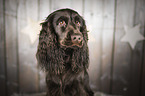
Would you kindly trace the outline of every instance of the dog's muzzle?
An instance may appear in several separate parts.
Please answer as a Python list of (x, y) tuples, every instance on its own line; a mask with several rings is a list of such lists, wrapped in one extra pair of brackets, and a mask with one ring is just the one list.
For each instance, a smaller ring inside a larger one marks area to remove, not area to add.
[(73, 44), (71, 45), (81, 47), (82, 46), (83, 36), (80, 34), (75, 34), (71, 35), (71, 41)]

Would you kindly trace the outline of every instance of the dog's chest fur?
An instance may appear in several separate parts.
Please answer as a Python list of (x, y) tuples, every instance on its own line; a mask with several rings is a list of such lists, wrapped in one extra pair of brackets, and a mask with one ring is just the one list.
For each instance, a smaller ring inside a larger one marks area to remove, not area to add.
[(66, 49), (65, 52), (64, 61), (65, 61), (64, 65), (64, 69), (62, 73), (58, 75), (59, 79), (60, 79), (60, 83), (62, 83), (62, 86), (64, 84), (68, 85), (67, 84), (71, 83), (71, 80), (73, 83), (73, 80), (77, 79), (78, 80), (82, 80), (84, 77), (84, 71), (76, 72), (75, 73), (72, 69), (72, 58), (73, 50), (75, 49)]

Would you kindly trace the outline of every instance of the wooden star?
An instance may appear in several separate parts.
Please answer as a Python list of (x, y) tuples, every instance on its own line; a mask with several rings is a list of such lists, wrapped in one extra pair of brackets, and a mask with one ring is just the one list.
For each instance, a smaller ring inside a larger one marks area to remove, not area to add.
[(40, 32), (41, 28), (40, 23), (43, 21), (35, 21), (30, 18), (28, 18), (28, 25), (24, 28), (23, 28), (21, 32), (29, 36), (31, 44), (32, 44), (37, 40), (38, 36), (38, 35)]
[(132, 49), (134, 49), (137, 42), (141, 40), (144, 40), (145, 38), (144, 39), (143, 35), (140, 34), (140, 25), (135, 25), (137, 26), (130, 28), (132, 27), (124, 26), (125, 32), (125, 34), (121, 40), (123, 42), (128, 42), (130, 45)]

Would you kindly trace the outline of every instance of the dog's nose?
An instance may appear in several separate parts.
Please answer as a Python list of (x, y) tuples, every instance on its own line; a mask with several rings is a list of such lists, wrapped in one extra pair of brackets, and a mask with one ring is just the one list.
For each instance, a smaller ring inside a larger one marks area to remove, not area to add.
[(81, 42), (83, 38), (81, 35), (72, 35), (71, 37), (72, 43), (77, 44), (81, 43)]

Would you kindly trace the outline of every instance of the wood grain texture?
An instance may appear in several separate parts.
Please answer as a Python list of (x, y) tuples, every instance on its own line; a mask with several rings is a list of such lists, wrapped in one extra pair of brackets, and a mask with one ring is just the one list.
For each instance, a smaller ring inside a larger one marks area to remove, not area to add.
[(71, 8), (71, 0), (60, 0), (62, 1), (58, 0), (51, 0), (51, 12), (52, 12), (59, 9), (66, 8)]
[[(143, 63), (142, 63), (142, 73), (141, 74), (142, 74), (141, 76), (143, 76), (141, 77), (141, 82), (140, 82), (140, 95), (143, 96), (145, 95), (145, 91), (144, 91), (145, 90), (145, 41), (144, 41), (144, 50), (143, 51), (144, 56), (143, 56)], [(145, 34), (145, 33), (144, 33)], [(144, 36), (145, 36), (145, 35)]]
[[(22, 30), (24, 30), (28, 24), (28, 18), (37, 22), (38, 18), (38, 0), (19, 0), (18, 15), (18, 32), (19, 44), (18, 42), (19, 50), (19, 77), (20, 83), (19, 81), (20, 87), (20, 92), (38, 92), (39, 88), (38, 74), (37, 65), (37, 61), (35, 56), (37, 48), (37, 42), (34, 42), (34, 44), (30, 43), (30, 36), (29, 38), (28, 34), (22, 33)], [(29, 31), (28, 29), (27, 31)]]
[(51, 12), (59, 9), (65, 8), (69, 8), (71, 4), (70, 1), (71, 0), (61, 0), (61, 2), (57, 0), (52, 0), (51, 3)]
[(51, 9), (50, 0), (40, 0), (39, 7), (38, 11), (39, 10), (38, 16), (39, 14), (39, 20), (42, 21), (40, 20), (45, 20), (46, 18), (50, 13)]
[(114, 16), (115, 12), (114, 14), (115, 6), (115, 0), (104, 0), (103, 5), (103, 23), (102, 28), (103, 26), (102, 37), (102, 43), (101, 41), (102, 45), (101, 62), (102, 62), (101, 67), (101, 91), (105, 92), (106, 93), (110, 93), (111, 81), (110, 82), (111, 78), (112, 58), (113, 41), (114, 37), (113, 38), (114, 30), (114, 21), (115, 17)]
[(5, 68), (6, 70), (5, 65), (5, 30), (4, 29), (5, 25), (4, 21), (5, 23), (4, 18), (4, 1), (2, 0), (0, 0), (0, 86), (1, 84), (0, 91), (0, 96), (5, 96), (6, 94), (6, 71)]
[(117, 0), (116, 18), (116, 22), (115, 37), (115, 43), (114, 48), (115, 46), (114, 54), (113, 77), (112, 94), (127, 96), (130, 96), (128, 95), (130, 82), (131, 76), (131, 71), (132, 61), (131, 63), (132, 57), (132, 51), (128, 43), (122, 42), (120, 40), (124, 34), (124, 25), (126, 25), (132, 27), (134, 22), (134, 16), (135, 0)]
[[(136, 23), (140, 22), (141, 24), (141, 34), (143, 34), (145, 38), (145, 16), (144, 18), (145, 14), (145, 5), (144, 7), (145, 3), (145, 0), (138, 0), (141, 1), (136, 4), (139, 6), (137, 7), (136, 8), (136, 14), (138, 14), (138, 18), (137, 16), (136, 19), (138, 22)], [(145, 88), (145, 40), (142, 42), (139, 42), (142, 44), (143, 43), (143, 47), (142, 52), (143, 56), (142, 57), (142, 62), (141, 71), (142, 69), (141, 73), (140, 88), (140, 96), (144, 96), (145, 94), (145, 90), (144, 92)], [(139, 21), (138, 19), (139, 16)], [(137, 2), (137, 0), (135, 1)]]
[(7, 59), (6, 57), (7, 69), (7, 96), (9, 96), (13, 94), (14, 92), (18, 92), (18, 73), (17, 58), (18, 60), (17, 54), (17, 50), (18, 52), (17, 47), (17, 0), (5, 0), (5, 23), (6, 45), (6, 53)]
[(83, 6), (84, 2), (84, 0), (71, 0), (71, 8), (76, 11), (82, 16), (85, 14), (83, 14), (84, 10), (83, 12), (84, 8), (84, 4)]
[(68, 8), (72, 9), (76, 11), (82, 16), (83, 15), (82, 11), (83, 13), (83, 0), (52, 0), (51, 3), (51, 9), (52, 11), (51, 12), (58, 9)]
[(89, 46), (90, 62), (89, 72), (91, 88), (95, 91), (101, 90), (101, 62), (102, 64), (101, 60), (102, 46), (101, 41), (102, 43), (102, 41), (103, 21), (103, 0), (85, 0), (84, 5), (85, 3), (84, 8), (84, 17), (86, 20), (87, 26), (89, 31), (88, 35), (89, 33), (89, 40), (88, 44)]
[[(131, 68), (131, 77), (129, 89), (128, 96), (140, 96), (140, 92), (141, 88), (140, 90), (141, 84), (140, 86), (141, 82), (141, 76), (142, 72), (141, 74), (142, 70), (141, 72), (142, 68), (143, 60), (142, 60), (144, 55), (143, 52), (144, 48), (143, 45), (143, 41), (139, 41), (139, 43), (138, 41), (135, 48), (132, 52)], [(140, 26), (140, 33), (143, 34), (144, 34), (144, 25), (145, 27), (144, 22), (145, 24), (144, 20), (145, 21), (144, 17), (145, 15), (145, 11), (140, 9), (145, 8), (144, 5), (144, 3), (145, 5), (144, 0), (136, 0), (135, 3), (135, 7), (134, 12), (135, 10), (134, 17), (134, 23), (133, 21), (134, 26), (140, 24), (141, 28)]]

